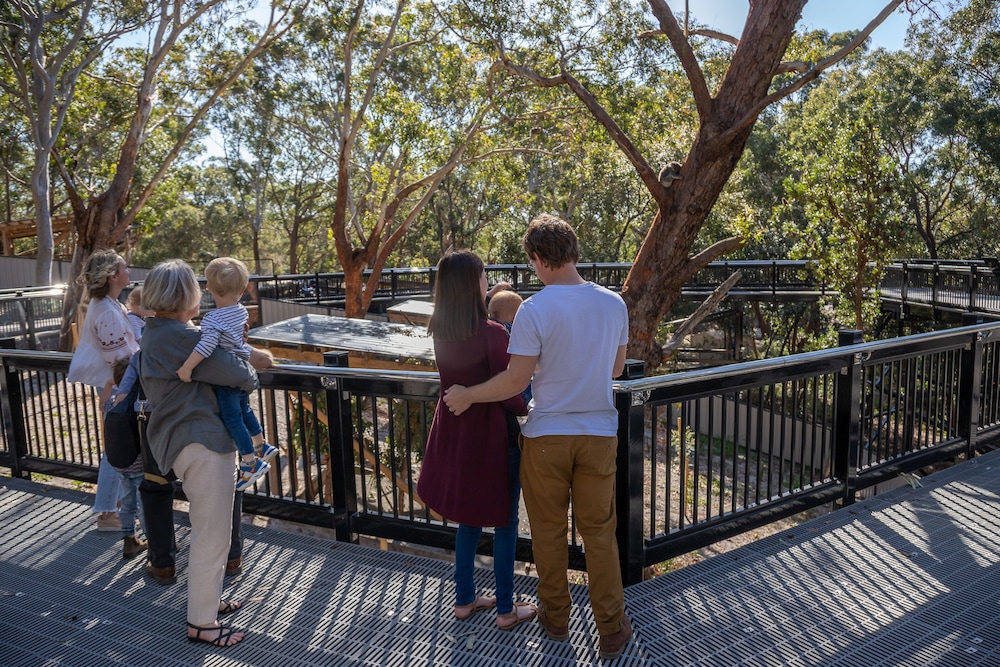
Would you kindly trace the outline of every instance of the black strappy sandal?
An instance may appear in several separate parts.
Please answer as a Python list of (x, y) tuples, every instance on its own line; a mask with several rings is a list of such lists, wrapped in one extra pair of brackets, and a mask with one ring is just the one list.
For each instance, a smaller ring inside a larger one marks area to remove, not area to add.
[[(239, 631), (231, 627), (221, 624), (217, 626), (196, 626), (188, 622), (187, 624), (188, 628), (197, 630), (194, 637), (187, 635), (188, 641), (194, 643), (203, 643), (222, 648), (234, 646), (243, 641), (242, 639), (231, 644), (228, 641), (231, 636)], [(219, 633), (212, 640), (201, 636), (203, 632), (206, 633), (215, 632)]]
[(230, 600), (231, 601), (220, 600), (220, 606), (218, 611), (218, 615), (225, 615), (234, 613), (238, 611), (242, 608), (242, 604), (240, 601)]

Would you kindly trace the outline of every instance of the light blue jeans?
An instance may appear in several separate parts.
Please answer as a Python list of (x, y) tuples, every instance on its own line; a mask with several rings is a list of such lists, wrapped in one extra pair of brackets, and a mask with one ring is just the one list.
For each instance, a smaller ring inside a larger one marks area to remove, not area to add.
[[(496, 592), (496, 609), (498, 614), (510, 613), (513, 609), (513, 580), (514, 562), (519, 523), (518, 518), (520, 487), (519, 475), (520, 459), (520, 449), (516, 447), (508, 447), (508, 459), (509, 489), (511, 502), (510, 517), (507, 526), (494, 528), (493, 561)], [(474, 577), (476, 551), (483, 528), (459, 524), (456, 536), (456, 561), (455, 565), (456, 605), (461, 606), (471, 604), (477, 595)]]
[[(122, 490), (122, 506), (119, 514), (123, 536), (135, 536), (135, 521), (137, 510), (141, 509), (141, 502), (138, 488), (145, 478), (143, 472), (135, 473), (119, 473)], [(139, 510), (138, 514), (142, 531), (146, 532), (144, 513)]]
[(99, 466), (97, 487), (93, 509), (95, 513), (118, 512), (118, 503), (121, 493), (121, 476), (102, 455)]

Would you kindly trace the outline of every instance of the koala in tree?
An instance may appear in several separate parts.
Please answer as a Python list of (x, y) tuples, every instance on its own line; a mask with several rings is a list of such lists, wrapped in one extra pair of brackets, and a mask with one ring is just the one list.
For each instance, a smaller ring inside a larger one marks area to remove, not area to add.
[(666, 188), (671, 188), (673, 181), (681, 178), (680, 174), (681, 166), (680, 162), (672, 161), (664, 166), (659, 173), (658, 178), (661, 185)]

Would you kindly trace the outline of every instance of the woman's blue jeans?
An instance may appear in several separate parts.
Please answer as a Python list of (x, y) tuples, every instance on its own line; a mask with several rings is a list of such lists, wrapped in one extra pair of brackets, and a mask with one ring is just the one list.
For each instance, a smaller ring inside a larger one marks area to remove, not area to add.
[[(493, 560), (496, 591), (496, 609), (499, 614), (510, 613), (513, 609), (513, 582), (514, 562), (519, 523), (518, 517), (520, 490), (519, 472), (520, 462), (520, 449), (516, 447), (508, 447), (508, 460), (509, 488), (511, 501), (510, 518), (507, 526), (494, 528)], [(456, 606), (470, 605), (476, 598), (477, 592), (474, 577), (476, 551), (483, 528), (459, 524), (456, 537), (456, 561), (455, 566)]]
[(92, 511), (97, 513), (112, 512), (119, 512), (118, 503), (121, 493), (121, 479), (120, 475), (107, 460), (106, 456), (102, 456), (99, 465), (97, 487)]

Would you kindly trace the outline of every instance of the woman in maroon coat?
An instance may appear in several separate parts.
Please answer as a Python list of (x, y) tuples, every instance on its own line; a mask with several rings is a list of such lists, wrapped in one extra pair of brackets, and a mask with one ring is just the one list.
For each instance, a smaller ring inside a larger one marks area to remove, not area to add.
[[(517, 535), (520, 486), (518, 475), (520, 457), (515, 421), (508, 437), (508, 421), (528, 411), (523, 398), (519, 395), (500, 403), (477, 404), (457, 417), (439, 400), (425, 450), (417, 491), (425, 505), (449, 520), (457, 522), (455, 575), (456, 589), (455, 617), (464, 620), (480, 609), (497, 608), (496, 626), (507, 630), (537, 615), (534, 604), (513, 601), (513, 570)], [(430, 323), (441, 387), (479, 384), (505, 369), (508, 363), (508, 335), (504, 327), (488, 319), (485, 304), (487, 281), (482, 260), (470, 251), (449, 252), (439, 261), (435, 289), (435, 307)], [(496, 596), (478, 595), (474, 580), (474, 558), (483, 527), (495, 527), (493, 554)]]

